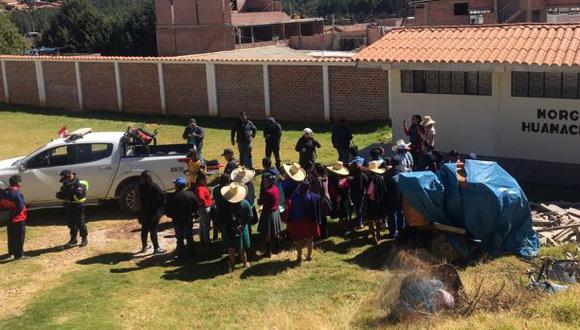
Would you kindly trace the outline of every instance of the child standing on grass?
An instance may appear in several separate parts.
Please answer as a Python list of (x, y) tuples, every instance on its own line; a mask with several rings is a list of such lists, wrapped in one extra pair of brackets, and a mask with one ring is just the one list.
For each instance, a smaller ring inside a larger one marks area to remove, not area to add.
[(195, 186), (195, 194), (201, 205), (198, 211), (200, 226), (200, 240), (203, 245), (208, 245), (210, 241), (209, 230), (210, 227), (211, 207), (213, 203), (212, 195), (207, 187), (207, 175), (201, 171), (197, 176), (197, 182)]

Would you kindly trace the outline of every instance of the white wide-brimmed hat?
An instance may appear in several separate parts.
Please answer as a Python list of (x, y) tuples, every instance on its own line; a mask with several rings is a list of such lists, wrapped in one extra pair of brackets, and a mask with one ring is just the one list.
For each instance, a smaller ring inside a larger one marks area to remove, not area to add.
[(242, 166), (233, 170), (230, 176), (231, 181), (236, 182), (243, 183), (245, 184), (249, 182), (253, 179), (255, 175), (255, 171), (251, 169), (248, 169)]
[(336, 174), (343, 176), (349, 175), (349, 171), (344, 165), (342, 161), (337, 161), (331, 166), (327, 166), (327, 169)]
[(283, 164), (282, 166), (285, 172), (291, 179), (295, 181), (300, 182), (304, 181), (306, 177), (306, 172), (298, 163), (294, 163), (292, 164)]
[(368, 170), (369, 170), (374, 173), (379, 174), (383, 174), (387, 171), (386, 170), (385, 168), (381, 168), (381, 163), (378, 161), (371, 161), (369, 162), (368, 163)]
[(403, 139), (399, 139), (396, 143), (392, 148), (393, 151), (402, 150), (409, 150), (411, 145), (411, 143), (406, 143)]
[(432, 125), (436, 123), (431, 117), (432, 116), (427, 115), (425, 117), (424, 115), (422, 122), (419, 124), (422, 126), (427, 126)]
[(221, 195), (230, 203), (238, 203), (245, 199), (247, 194), (247, 189), (246, 185), (237, 182), (233, 182), (226, 186), (222, 187), (220, 190)]

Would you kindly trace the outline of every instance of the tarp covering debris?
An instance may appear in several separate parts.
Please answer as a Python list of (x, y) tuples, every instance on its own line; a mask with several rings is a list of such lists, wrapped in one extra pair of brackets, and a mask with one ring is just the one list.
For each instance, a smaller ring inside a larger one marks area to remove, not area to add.
[(464, 166), (466, 177), (466, 182), (459, 185), (456, 164), (444, 164), (438, 176), (431, 172), (419, 172), (398, 174), (395, 178), (399, 189), (407, 202), (430, 221), (465, 228), (470, 237), (481, 241), (479, 248), (484, 252), (492, 254), (509, 253), (517, 253), (522, 256), (529, 257), (536, 256), (539, 248), (539, 240), (533, 229), (529, 202), (516, 180), (512, 177), (495, 162), (467, 160)]

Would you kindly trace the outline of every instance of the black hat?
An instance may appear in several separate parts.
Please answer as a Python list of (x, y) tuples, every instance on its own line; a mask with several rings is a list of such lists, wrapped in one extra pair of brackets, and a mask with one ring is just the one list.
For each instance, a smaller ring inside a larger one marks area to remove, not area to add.
[(189, 120), (189, 124), (197, 124), (196, 119), (192, 118), (190, 119)]
[(66, 177), (70, 175), (70, 174), (74, 174), (71, 170), (65, 169), (60, 172), (60, 178), (61, 176), (60, 182), (63, 182), (69, 179)]
[(227, 154), (232, 154), (233, 156), (234, 152), (231, 148), (227, 148), (225, 149), (224, 150), (221, 156), (225, 156)]
[(72, 171), (68, 169), (64, 169), (66, 170), (62, 170), (60, 173), (60, 175), (61, 177), (70, 175), (71, 173), (72, 175)]

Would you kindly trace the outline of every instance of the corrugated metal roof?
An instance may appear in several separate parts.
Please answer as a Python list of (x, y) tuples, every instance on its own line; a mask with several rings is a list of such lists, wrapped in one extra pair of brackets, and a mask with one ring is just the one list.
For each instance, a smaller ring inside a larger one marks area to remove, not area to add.
[(355, 60), (363, 62), (406, 63), (492, 64), (538, 65), (561, 66), (580, 66), (580, 24), (514, 24), (508, 25), (434, 27), (417, 27), (393, 29), (382, 38), (354, 56)]

